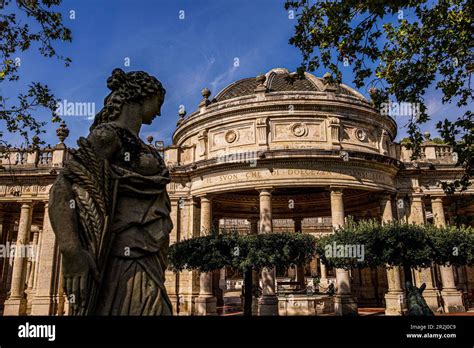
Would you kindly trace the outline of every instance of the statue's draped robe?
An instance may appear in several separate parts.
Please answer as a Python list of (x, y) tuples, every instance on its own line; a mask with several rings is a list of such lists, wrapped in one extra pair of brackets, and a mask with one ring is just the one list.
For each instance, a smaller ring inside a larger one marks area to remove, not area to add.
[[(169, 215), (171, 208), (169, 197), (166, 190), (166, 184), (170, 182), (169, 174), (157, 150), (146, 144), (127, 130), (111, 124), (102, 124), (93, 130), (88, 138), (94, 148), (105, 144), (94, 143), (95, 139), (101, 139), (110, 142), (111, 147), (119, 148), (109, 161), (113, 175), (118, 181), (110, 230), (113, 235), (113, 239), (98, 295), (97, 303), (94, 313), (98, 315), (171, 315), (172, 307), (164, 286), (166, 263), (169, 244), (169, 234), (173, 226)], [(146, 161), (142, 161), (142, 156), (146, 156)]]

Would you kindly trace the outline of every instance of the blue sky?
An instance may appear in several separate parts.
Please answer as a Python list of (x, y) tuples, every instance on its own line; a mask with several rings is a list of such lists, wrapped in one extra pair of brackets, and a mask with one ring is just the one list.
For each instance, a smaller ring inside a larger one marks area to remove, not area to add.
[[(21, 59), (20, 82), (12, 84), (0, 83), (1, 94), (13, 97), (31, 81), (39, 81), (47, 84), (59, 99), (74, 102), (95, 103), (97, 113), (102, 106), (104, 97), (109, 93), (105, 81), (115, 67), (120, 67), (126, 71), (143, 70), (157, 77), (167, 90), (166, 99), (162, 109), (162, 116), (156, 119), (153, 124), (142, 128), (142, 137), (152, 135), (157, 140), (164, 140), (165, 144), (171, 144), (171, 136), (175, 128), (179, 106), (184, 105), (188, 114), (194, 111), (202, 98), (200, 91), (205, 87), (211, 89), (213, 95), (233, 81), (267, 71), (274, 67), (284, 67), (294, 71), (302, 61), (298, 50), (288, 43), (297, 20), (290, 19), (283, 5), (285, 0), (175, 0), (171, 1), (151, 0), (64, 0), (61, 6), (65, 25), (72, 30), (73, 43), (59, 43), (55, 46), (60, 54), (70, 57), (73, 62), (67, 69), (62, 62), (42, 57), (33, 49), (17, 55)], [(434, 121), (447, 116), (448, 111), (456, 108), (452, 105), (441, 105), (439, 93), (431, 91), (426, 99), (433, 121), (423, 127), (434, 134)], [(72, 147), (78, 137), (86, 135), (92, 121), (84, 116), (64, 117), (71, 132), (66, 143)], [(48, 123), (42, 139), (52, 145), (58, 142), (55, 133), (58, 124)], [(352, 73), (350, 68), (343, 68), (343, 81), (352, 86)], [(46, 111), (38, 109), (34, 115), (47, 122), (51, 118)], [(19, 145), (22, 141), (19, 136), (6, 135), (6, 140)], [(400, 127), (398, 139), (406, 135), (404, 130)], [(69, 19), (70, 10), (75, 11), (75, 19)], [(130, 67), (124, 66), (126, 58), (130, 58)], [(239, 67), (234, 66), (234, 58), (239, 58)], [(322, 76), (326, 70), (322, 69), (315, 75)]]

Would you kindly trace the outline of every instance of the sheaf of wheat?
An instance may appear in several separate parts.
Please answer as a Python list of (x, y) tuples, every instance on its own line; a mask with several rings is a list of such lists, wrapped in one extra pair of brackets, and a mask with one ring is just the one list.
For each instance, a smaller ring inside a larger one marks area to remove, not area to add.
[(99, 212), (97, 208), (95, 203), (87, 191), (82, 188), (76, 184), (74, 184), (73, 187), (77, 200), (78, 209), (81, 222), (84, 228), (89, 243), (93, 248), (94, 255), (96, 255), (96, 252), (99, 246), (99, 242), (103, 228), (104, 223), (104, 219)]

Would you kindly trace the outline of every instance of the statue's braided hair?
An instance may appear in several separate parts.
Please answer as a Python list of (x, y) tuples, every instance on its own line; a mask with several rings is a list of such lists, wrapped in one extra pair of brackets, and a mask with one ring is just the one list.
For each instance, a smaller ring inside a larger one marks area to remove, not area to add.
[(120, 114), (124, 104), (139, 103), (148, 97), (155, 95), (160, 97), (162, 103), (166, 92), (161, 83), (154, 77), (142, 71), (135, 71), (126, 73), (121, 69), (118, 68), (113, 70), (112, 74), (107, 80), (107, 87), (112, 91), (104, 100), (104, 106), (96, 115), (90, 131), (100, 124), (116, 120)]

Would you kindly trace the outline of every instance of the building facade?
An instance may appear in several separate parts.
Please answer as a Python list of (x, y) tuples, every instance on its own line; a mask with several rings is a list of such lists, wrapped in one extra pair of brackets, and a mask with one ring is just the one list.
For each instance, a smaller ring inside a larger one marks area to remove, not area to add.
[[(233, 230), (248, 234), (285, 232), (308, 233), (318, 236), (330, 233), (349, 216), (355, 219), (399, 220), (417, 224), (432, 223), (440, 225), (472, 222), (474, 214), (473, 187), (462, 193), (446, 196), (439, 183), (458, 178), (462, 172), (450, 147), (431, 139), (427, 133), (420, 157), (414, 161), (409, 150), (395, 142), (397, 124), (391, 117), (384, 115), (358, 92), (344, 84), (331, 84), (327, 78), (318, 78), (308, 73), (302, 78), (281, 68), (233, 83), (211, 98), (211, 92), (204, 88), (198, 110), (188, 115), (181, 110), (171, 146), (164, 148), (164, 158), (173, 178), (168, 188), (172, 204), (173, 229), (171, 243), (216, 231)], [(60, 261), (47, 213), (48, 191), (68, 154), (63, 143), (67, 131), (64, 125), (57, 130), (61, 142), (53, 148), (29, 150), (16, 149), (9, 151), (3, 160), (0, 175), (0, 203), (1, 243), (19, 246), (28, 245), (37, 249), (34, 257), (1, 258), (0, 305), (4, 315), (33, 314), (58, 315), (67, 314), (67, 303), (60, 282)], [(329, 269), (316, 259), (305, 267), (285, 270), (265, 270), (259, 279), (263, 291), (254, 308), (263, 315), (317, 314), (321, 313), (352, 314), (360, 307), (385, 307), (387, 315), (397, 315), (406, 310), (403, 273), (397, 268), (359, 269), (355, 270)], [(167, 272), (166, 285), (176, 315), (214, 315), (219, 307), (240, 302), (241, 275), (226, 269), (201, 275), (194, 271), (184, 271), (178, 274)], [(430, 307), (448, 312), (465, 311), (474, 300), (474, 270), (469, 267), (442, 267), (435, 265), (429, 269), (412, 270), (417, 284), (427, 283), (424, 295)], [(293, 283), (299, 286), (291, 296), (283, 295)], [(333, 297), (325, 293), (331, 283), (337, 290)], [(312, 284), (318, 295), (302, 291)]]

